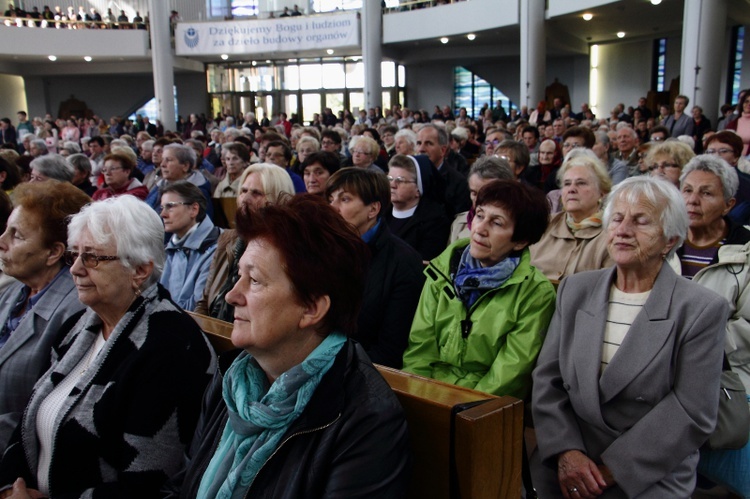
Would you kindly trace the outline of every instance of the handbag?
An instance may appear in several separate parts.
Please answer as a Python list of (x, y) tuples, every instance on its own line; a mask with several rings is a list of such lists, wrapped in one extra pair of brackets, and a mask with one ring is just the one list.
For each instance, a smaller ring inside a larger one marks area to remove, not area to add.
[(741, 449), (747, 444), (750, 436), (750, 408), (748, 404), (744, 386), (737, 373), (733, 372), (725, 354), (723, 362), (723, 368), (720, 380), (720, 397), (716, 427), (704, 446), (709, 449)]

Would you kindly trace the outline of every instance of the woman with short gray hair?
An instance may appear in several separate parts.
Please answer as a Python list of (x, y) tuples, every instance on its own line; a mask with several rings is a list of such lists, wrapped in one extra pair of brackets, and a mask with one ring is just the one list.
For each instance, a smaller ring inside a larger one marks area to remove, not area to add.
[[(680, 187), (690, 221), (685, 242), (678, 252), (682, 275), (724, 297), (729, 304), (731, 314), (725, 326), (724, 350), (731, 369), (738, 374), (744, 385), (746, 393), (750, 394), (750, 230), (732, 221), (728, 215), (736, 202), (735, 196), (739, 183), (737, 169), (718, 156), (705, 154), (694, 157), (683, 169), (680, 179)], [(702, 449), (698, 471), (708, 478), (735, 491), (744, 497), (750, 496), (750, 475), (731, 471), (746, 469), (750, 460), (750, 444), (743, 449), (727, 451)]]
[(51, 179), (67, 182), (72, 182), (74, 175), (74, 170), (72, 165), (65, 160), (65, 158), (59, 155), (46, 155), (35, 158), (30, 164), (31, 172), (30, 182), (39, 182)]
[[(66, 495), (147, 497), (156, 495), (162, 484), (178, 469), (198, 419), (203, 391), (216, 365), (212, 350), (195, 322), (170, 299), (169, 292), (157, 283), (164, 263), (164, 231), (160, 218), (149, 206), (132, 196), (121, 196), (89, 204), (70, 220), (66, 258), (81, 301), (87, 308), (72, 317), (61, 327), (59, 348), (50, 369), (37, 382), (21, 423), (22, 431), (4, 456), (0, 468), (0, 485), (12, 485), (19, 476), (41, 495), (29, 490), (31, 497), (45, 497)], [(26, 486), (16, 482), (14, 493), (26, 493)]]
[(558, 289), (557, 306), (533, 375), (532, 409), (539, 449), (532, 457), (533, 483), (540, 497), (575, 499), (597, 497), (690, 497), (694, 489), (699, 450), (716, 426), (724, 326), (719, 319), (728, 316), (727, 300), (677, 275), (666, 261), (681, 244), (688, 227), (688, 218), (679, 191), (666, 181), (647, 177), (634, 177), (617, 184), (608, 198), (604, 216), (609, 252), (616, 265), (608, 269), (578, 273), (564, 279)]

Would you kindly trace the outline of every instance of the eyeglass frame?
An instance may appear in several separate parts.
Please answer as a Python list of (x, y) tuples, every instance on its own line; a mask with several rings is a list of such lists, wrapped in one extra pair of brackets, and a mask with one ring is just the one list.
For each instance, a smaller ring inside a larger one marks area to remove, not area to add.
[(408, 180), (402, 176), (396, 177), (390, 176), (392, 175), (387, 175), (386, 177), (389, 183), (395, 182), (397, 186), (404, 184), (412, 183), (416, 184), (418, 182), (415, 180)]
[(678, 164), (674, 163), (666, 163), (662, 164), (656, 164), (648, 165), (648, 167), (647, 167), (649, 171), (660, 170), (665, 170), (669, 168), (674, 168), (679, 169), (683, 168)]
[(68, 266), (72, 266), (79, 257), (80, 255), (82, 264), (85, 268), (92, 269), (96, 269), (101, 261), (111, 261), (120, 260), (120, 256), (114, 256), (98, 255), (88, 252), (79, 252), (70, 250), (66, 250), (63, 254), (63, 259)]
[(189, 202), (182, 201), (178, 202), (174, 202), (164, 203), (159, 209), (159, 213), (162, 213), (164, 211), (171, 212), (172, 209), (180, 205), (187, 206), (194, 204), (193, 202)]

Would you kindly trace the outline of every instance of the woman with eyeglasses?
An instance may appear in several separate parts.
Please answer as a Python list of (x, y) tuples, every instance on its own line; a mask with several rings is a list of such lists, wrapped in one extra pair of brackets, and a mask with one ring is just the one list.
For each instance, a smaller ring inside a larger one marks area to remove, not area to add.
[(71, 218), (68, 229), (68, 251), (64, 254), (81, 301), (87, 308), (74, 315), (59, 328), (60, 340), (52, 352), (52, 365), (36, 384), (14, 438), (0, 462), (0, 486), (13, 485), (13, 497), (76, 497), (156, 497), (162, 484), (177, 470), (200, 414), (202, 394), (215, 367), (215, 355), (196, 323), (171, 300), (169, 292), (157, 283), (164, 264), (164, 229), (160, 218), (146, 203), (127, 195), (92, 203)]
[(725, 161), (737, 172), (739, 183), (737, 191), (734, 197), (736, 202), (727, 217), (736, 224), (742, 225), (750, 223), (750, 174), (750, 162), (745, 158), (741, 156), (743, 146), (742, 139), (735, 132), (726, 130), (714, 134), (707, 138), (705, 144), (705, 153), (719, 157)]
[(682, 167), (690, 161), (695, 155), (691, 147), (684, 143), (674, 140), (669, 140), (658, 144), (650, 148), (646, 157), (645, 163), (650, 173), (650, 176), (660, 178), (672, 183), (675, 187), (679, 188), (679, 181)]
[(104, 175), (105, 186), (95, 191), (92, 197), (94, 201), (101, 200), (126, 194), (134, 196), (141, 200), (145, 200), (149, 192), (148, 188), (135, 178), (131, 178), (132, 173), (136, 165), (128, 155), (116, 152), (107, 155), (103, 161), (104, 165), (100, 172)]
[(43, 183), (27, 183), (19, 185), (13, 192), (14, 208), (9, 217), (6, 229), (0, 238), (0, 263), (4, 274), (16, 279), (0, 296), (0, 453), (5, 451), (8, 442), (23, 413), (35, 383), (48, 367), (52, 346), (58, 337), (60, 326), (69, 318), (83, 309), (63, 256), (67, 242), (67, 217), (74, 214), (91, 201), (89, 197), (70, 183), (50, 180)]
[(357, 168), (370, 170), (380, 174), (385, 171), (374, 163), (380, 153), (380, 145), (372, 138), (361, 135), (352, 137), (349, 143), (349, 151), (351, 155), (351, 163), (344, 166), (353, 166)]

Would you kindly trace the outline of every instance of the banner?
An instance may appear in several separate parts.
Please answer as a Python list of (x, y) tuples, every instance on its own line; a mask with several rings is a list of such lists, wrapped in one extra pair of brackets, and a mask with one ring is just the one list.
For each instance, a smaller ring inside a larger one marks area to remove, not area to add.
[(176, 54), (180, 56), (203, 55), (267, 53), (277, 51), (297, 51), (359, 46), (359, 23), (356, 12), (350, 13), (310, 16), (301, 16), (272, 19), (237, 21), (207, 22), (181, 22), (177, 24), (175, 32), (175, 44)]

